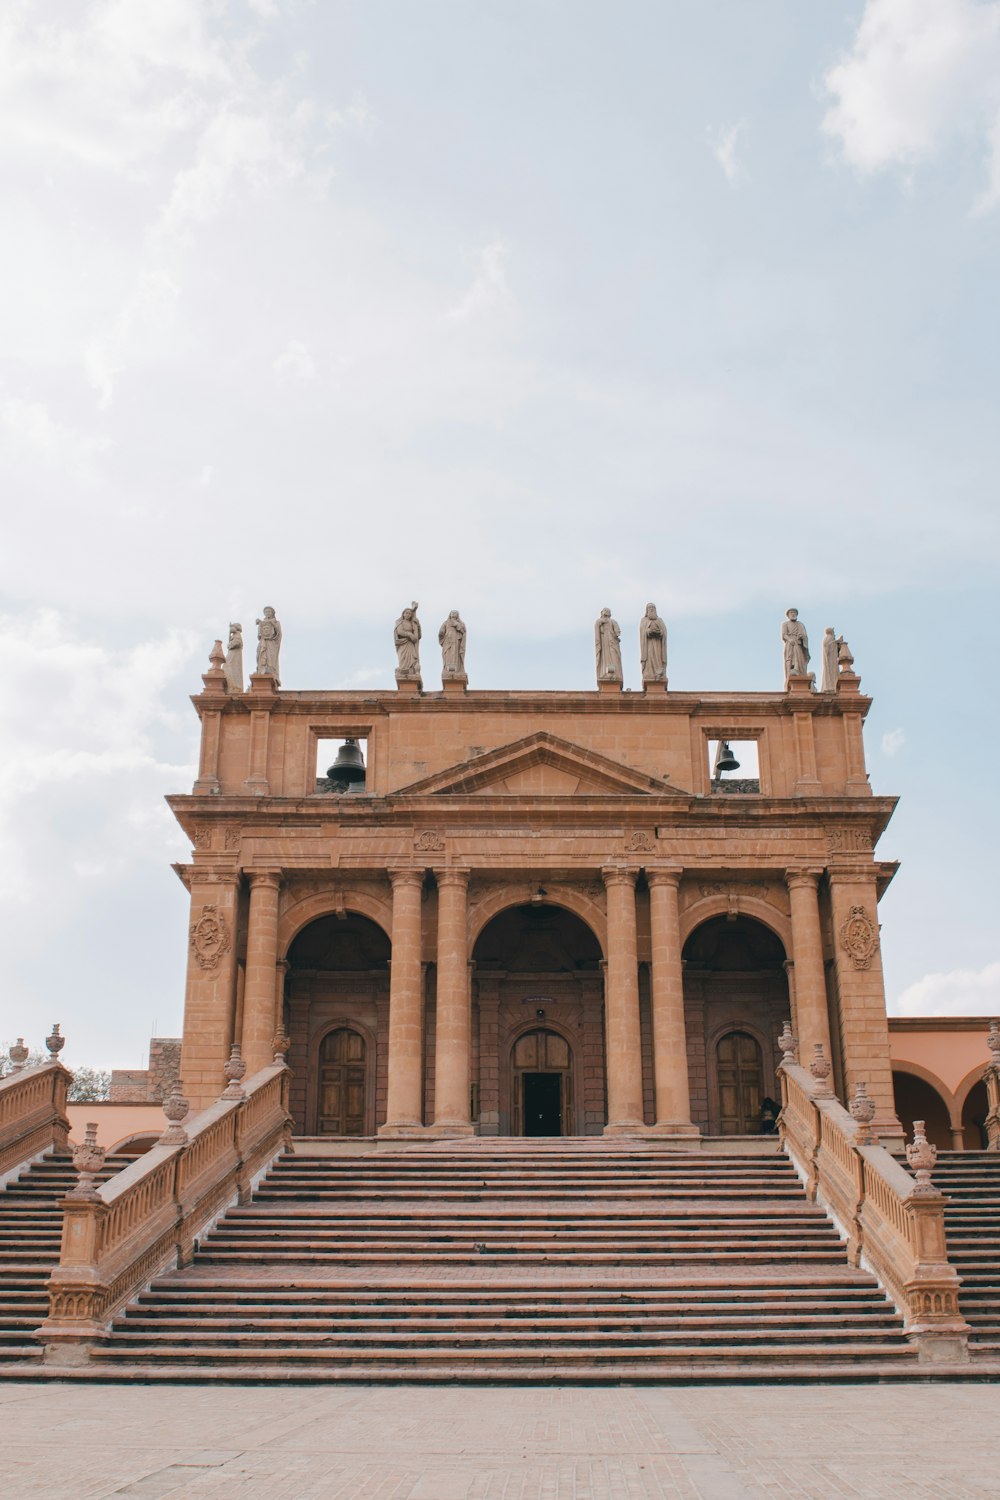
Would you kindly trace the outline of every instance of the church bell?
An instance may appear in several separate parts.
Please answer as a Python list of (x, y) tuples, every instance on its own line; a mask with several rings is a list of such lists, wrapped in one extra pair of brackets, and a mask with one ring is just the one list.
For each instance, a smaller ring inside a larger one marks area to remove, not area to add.
[(735, 757), (728, 742), (722, 741), (720, 745), (715, 764), (715, 771), (716, 775), (739, 769), (740, 764)]
[(364, 782), (366, 776), (364, 758), (360, 747), (356, 739), (347, 738), (339, 749), (334, 762), (327, 771), (327, 778), (332, 783), (352, 784)]

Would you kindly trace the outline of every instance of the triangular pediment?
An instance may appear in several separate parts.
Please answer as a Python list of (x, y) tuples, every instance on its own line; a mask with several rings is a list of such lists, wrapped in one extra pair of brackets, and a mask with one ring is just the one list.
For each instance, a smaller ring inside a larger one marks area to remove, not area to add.
[(675, 787), (542, 730), (399, 789), (398, 795), (520, 796), (524, 797), (686, 795)]

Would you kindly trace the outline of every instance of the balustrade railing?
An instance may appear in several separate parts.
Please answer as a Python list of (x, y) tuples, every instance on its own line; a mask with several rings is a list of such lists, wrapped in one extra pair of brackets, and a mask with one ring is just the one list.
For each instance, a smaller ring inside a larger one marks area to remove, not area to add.
[[(784, 1145), (812, 1197), (828, 1211), (845, 1238), (850, 1262), (872, 1271), (892, 1299), (923, 1360), (967, 1360), (968, 1325), (958, 1309), (959, 1277), (948, 1261), (944, 1217), (947, 1198), (930, 1184), (926, 1165), (933, 1157), (909, 1147), (921, 1180), (916, 1180), (884, 1147), (871, 1142), (865, 1106), (856, 1111), (862, 1118), (854, 1119), (816, 1076), (799, 1065), (787, 1049), (780, 1067), (782, 1097), (780, 1128)], [(861, 1089), (862, 1105), (870, 1103)]]
[(991, 1152), (1000, 1152), (1000, 1021), (991, 1020), (986, 1043), (990, 1050), (990, 1062), (984, 1071), (983, 1078), (987, 1090), (988, 1110), (985, 1122), (985, 1129), (987, 1141), (986, 1149)]
[(66, 1111), (67, 1090), (73, 1076), (54, 1058), (35, 1067), (23, 1068), (0, 1080), (0, 1187), (30, 1162), (49, 1150), (67, 1150), (69, 1124)]
[(64, 1218), (60, 1260), (49, 1281), (50, 1313), (36, 1334), (45, 1344), (45, 1359), (62, 1365), (86, 1363), (92, 1345), (107, 1336), (113, 1316), (157, 1276), (192, 1259), (199, 1239), (234, 1202), (247, 1202), (256, 1179), (290, 1143), (291, 1120), (288, 1105), (289, 1069), (281, 1061), (259, 1071), (237, 1098), (223, 1098), (190, 1120), (179, 1133), (184, 1140), (168, 1137), (89, 1196), (73, 1191), (63, 1201)]

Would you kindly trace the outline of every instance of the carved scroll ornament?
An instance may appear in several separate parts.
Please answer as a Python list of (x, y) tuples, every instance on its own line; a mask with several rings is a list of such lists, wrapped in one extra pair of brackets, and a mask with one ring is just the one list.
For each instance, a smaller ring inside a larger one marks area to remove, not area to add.
[(868, 969), (878, 948), (878, 929), (871, 920), (864, 906), (858, 905), (851, 907), (847, 918), (840, 927), (840, 936), (842, 944), (856, 969)]
[(224, 914), (220, 912), (215, 904), (208, 904), (202, 910), (201, 915), (190, 927), (190, 944), (197, 963), (204, 971), (216, 968), (221, 957), (230, 949), (231, 941), (228, 925)]

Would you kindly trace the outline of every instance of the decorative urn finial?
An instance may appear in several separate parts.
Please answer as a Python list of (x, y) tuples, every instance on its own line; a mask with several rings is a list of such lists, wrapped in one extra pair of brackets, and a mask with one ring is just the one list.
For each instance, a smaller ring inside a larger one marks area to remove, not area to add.
[(46, 1037), (45, 1044), (51, 1060), (56, 1062), (59, 1054), (65, 1045), (65, 1039), (61, 1034), (60, 1023), (53, 1023), (52, 1031), (50, 1035)]
[(797, 1059), (797, 1039), (792, 1032), (789, 1022), (785, 1021), (781, 1034), (776, 1038), (782, 1054), (780, 1065), (788, 1063), (795, 1063)]
[(175, 1079), (172, 1084), (170, 1090), (163, 1100), (162, 1109), (169, 1123), (160, 1138), (160, 1145), (185, 1145), (188, 1141), (188, 1135), (183, 1123), (189, 1112), (189, 1100), (183, 1096), (179, 1079)]
[(283, 1025), (279, 1025), (272, 1043), (273, 1055), (275, 1064), (286, 1064), (287, 1056), (290, 1045), (290, 1039)]
[(106, 1153), (105, 1148), (97, 1144), (97, 1133), (98, 1127), (96, 1123), (88, 1123), (85, 1128), (85, 1137), (83, 1142), (75, 1146), (73, 1152), (73, 1165), (78, 1174), (78, 1183), (67, 1196), (79, 1200), (95, 1200), (98, 1196), (94, 1186), (94, 1178), (102, 1169)]
[(832, 1068), (831, 1062), (825, 1055), (822, 1042), (815, 1042), (814, 1047), (814, 1054), (809, 1064), (809, 1070), (817, 1086), (814, 1092), (819, 1097), (829, 1097), (832, 1091), (829, 1086), (828, 1081)]
[(224, 1073), (227, 1080), (227, 1085), (221, 1097), (225, 1099), (241, 1099), (246, 1096), (241, 1081), (247, 1071), (247, 1063), (242, 1059), (240, 1043), (232, 1043), (231, 1054), (224, 1067)]
[(925, 1132), (925, 1121), (913, 1121), (913, 1141), (906, 1146), (907, 1159), (916, 1176), (915, 1194), (920, 1195), (932, 1194), (936, 1192), (931, 1180), (931, 1174), (937, 1160), (937, 1148), (927, 1140)]
[(877, 1137), (870, 1129), (876, 1110), (876, 1101), (867, 1093), (867, 1083), (859, 1080), (856, 1084), (854, 1097), (850, 1100), (849, 1111), (859, 1128), (858, 1145), (870, 1145), (877, 1144)]
[(15, 1043), (10, 1045), (8, 1050), (12, 1066), (12, 1073), (19, 1073), (24, 1067), (29, 1056), (29, 1049), (24, 1043), (23, 1037), (18, 1037)]

